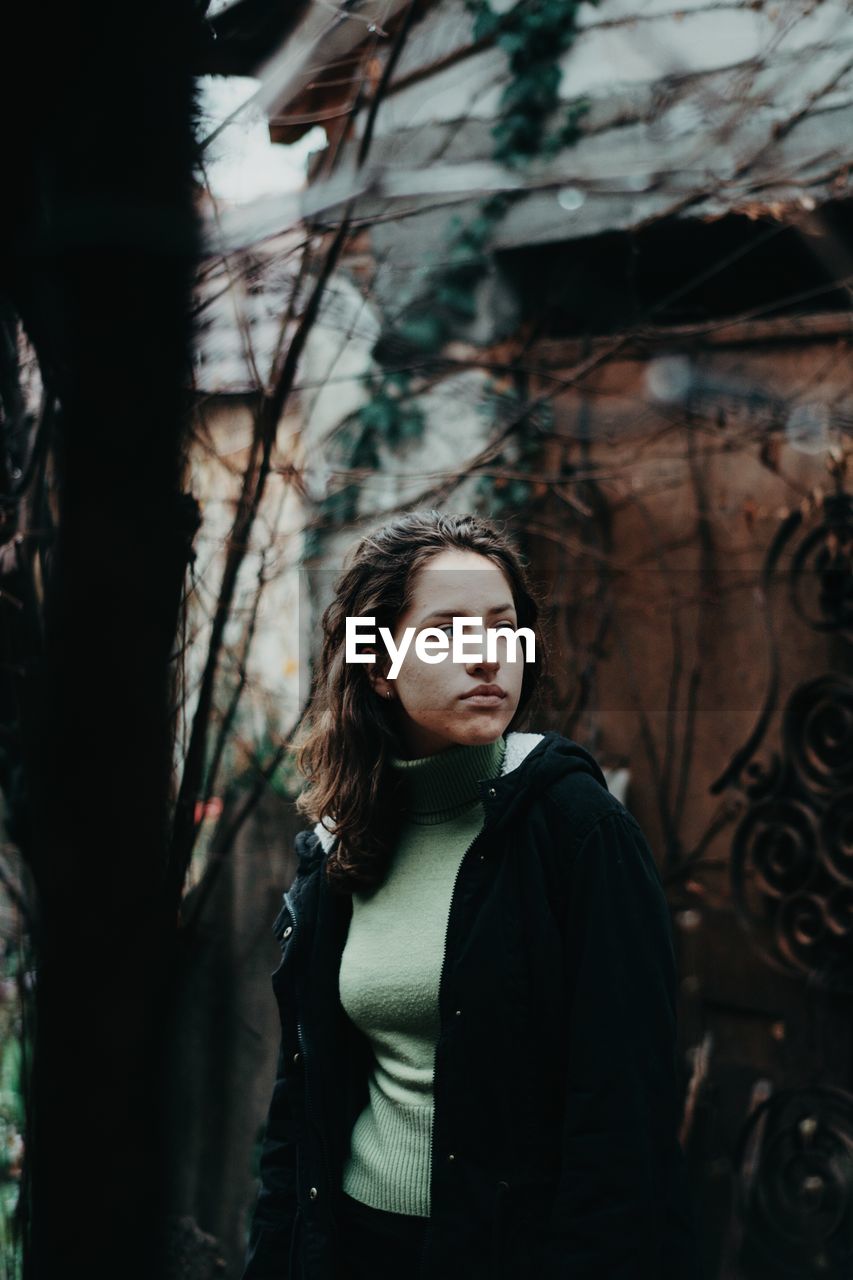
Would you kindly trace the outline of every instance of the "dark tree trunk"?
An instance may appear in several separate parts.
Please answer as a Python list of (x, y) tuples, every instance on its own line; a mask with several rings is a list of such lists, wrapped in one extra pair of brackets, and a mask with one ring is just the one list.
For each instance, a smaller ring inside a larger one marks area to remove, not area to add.
[(17, 693), (25, 783), (18, 823), (37, 890), (35, 1057), (26, 1161), (27, 1233), (24, 1274), (27, 1280), (51, 1280), (63, 1274), (142, 1280), (163, 1276), (163, 1229), (169, 1204), (166, 1161), (164, 1043), (172, 989), (176, 908), (165, 892), (172, 754), (170, 672), (184, 571), (195, 522), (194, 504), (181, 498), (183, 410), (190, 338), (189, 295), (197, 238), (192, 188), (192, 0), (155, 0), (139, 8), (101, 2), (82, 5), (32, 3), (1, 18), (4, 184), (0, 245), (0, 284), (25, 324), (58, 407), (52, 440), (58, 515), (45, 586), (43, 635), (14, 623), (7, 645), (22, 664)]

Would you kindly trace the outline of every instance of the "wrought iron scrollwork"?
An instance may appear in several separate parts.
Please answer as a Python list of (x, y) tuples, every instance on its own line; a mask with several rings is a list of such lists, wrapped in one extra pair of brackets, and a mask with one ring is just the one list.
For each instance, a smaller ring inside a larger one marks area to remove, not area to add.
[(853, 765), (853, 680), (826, 675), (798, 686), (787, 703), (782, 734), (785, 755), (763, 779), (771, 788), (756, 796), (737, 827), (732, 844), (731, 875), (734, 903), (742, 920), (771, 964), (802, 974), (820, 986), (853, 991), (853, 788), (850, 784)]
[[(713, 793), (738, 784), (750, 803), (732, 839), (731, 877), (733, 899), (740, 918), (766, 959), (777, 968), (804, 976), (820, 987), (853, 992), (853, 680), (831, 672), (797, 686), (789, 698), (782, 716), (781, 752), (773, 752), (767, 765), (754, 759), (772, 718), (778, 696), (779, 658), (770, 602), (765, 595), (765, 612), (770, 650), (770, 677), (762, 709), (752, 734), (711, 788)], [(793, 553), (787, 578), (794, 608), (809, 625), (820, 631), (846, 631), (853, 622), (853, 504), (849, 495), (839, 492), (825, 498), (822, 522), (803, 537)], [(769, 550), (762, 573), (762, 588), (766, 594), (779, 559), (801, 525), (800, 512), (785, 520)]]
[(816, 1087), (774, 1093), (752, 1111), (741, 1133), (737, 1153), (738, 1176), (735, 1209), (740, 1229), (740, 1274), (802, 1279), (853, 1276), (853, 1097), (838, 1088)]
[[(790, 596), (793, 608), (801, 619), (817, 631), (839, 631), (853, 628), (853, 506), (853, 497), (842, 491), (825, 496), (823, 521), (805, 537), (793, 555), (789, 574)], [(805, 599), (809, 586), (817, 591), (817, 608), (813, 611)]]

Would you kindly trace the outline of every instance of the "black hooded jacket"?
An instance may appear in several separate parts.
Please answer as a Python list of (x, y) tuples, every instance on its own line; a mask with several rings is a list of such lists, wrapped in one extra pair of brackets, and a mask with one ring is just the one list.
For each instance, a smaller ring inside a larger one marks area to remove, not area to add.
[[(479, 783), (486, 822), (460, 863), (451, 901), (439, 994), (440, 1029), (435, 1058), (430, 1217), (418, 1280), (695, 1280), (700, 1275), (684, 1158), (677, 1140), (680, 1107), (676, 1047), (676, 967), (668, 908), (652, 853), (636, 820), (609, 790), (592, 754), (557, 732), (508, 734), (502, 775)], [(281, 1018), (281, 1046), (261, 1159), (261, 1186), (254, 1212), (243, 1280), (338, 1280), (341, 1179), (353, 1123), (368, 1099), (369, 1044), (345, 1014), (338, 997), (338, 972), (351, 914), (351, 898), (329, 893), (322, 866), (335, 837), (320, 823), (295, 837), (300, 866), (274, 925), (283, 954), (272, 980)]]

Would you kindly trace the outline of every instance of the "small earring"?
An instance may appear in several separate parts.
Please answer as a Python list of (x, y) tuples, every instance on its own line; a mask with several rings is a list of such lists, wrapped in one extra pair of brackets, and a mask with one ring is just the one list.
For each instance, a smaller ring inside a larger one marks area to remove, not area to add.
[(390, 701), (392, 698), (392, 693), (390, 690), (386, 691), (386, 696)]

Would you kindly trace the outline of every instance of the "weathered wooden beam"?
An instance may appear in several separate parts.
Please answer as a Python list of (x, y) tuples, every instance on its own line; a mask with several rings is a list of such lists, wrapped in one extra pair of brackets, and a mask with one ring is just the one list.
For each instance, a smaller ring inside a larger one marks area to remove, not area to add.
[[(620, 348), (620, 358), (636, 358), (674, 348), (685, 349), (691, 346), (723, 348), (763, 346), (775, 343), (834, 341), (839, 338), (853, 339), (853, 313), (838, 311), (757, 319), (734, 318), (687, 325), (646, 326), (629, 336), (628, 344)], [(610, 335), (586, 339), (545, 339), (533, 344), (528, 353), (528, 363), (543, 369), (563, 369), (575, 367), (584, 359), (613, 345), (614, 337)], [(458, 343), (453, 352), (461, 356)], [(476, 359), (473, 347), (470, 355)]]
[(314, 1), (306, 12), (291, 36), (257, 73), (263, 84), (256, 99), (270, 116), (280, 115), (287, 104), (293, 102), (311, 80), (332, 62), (347, 57), (377, 28), (384, 28), (407, 4), (409, 0), (355, 0), (346, 10)]

